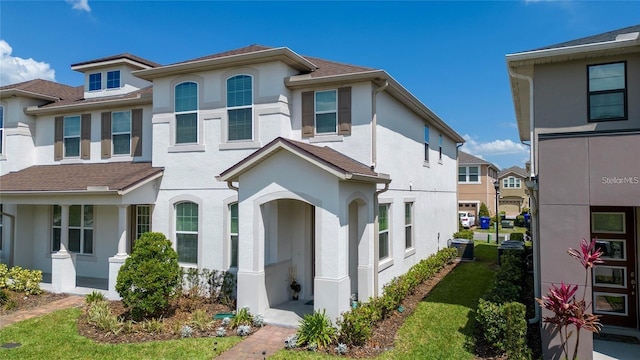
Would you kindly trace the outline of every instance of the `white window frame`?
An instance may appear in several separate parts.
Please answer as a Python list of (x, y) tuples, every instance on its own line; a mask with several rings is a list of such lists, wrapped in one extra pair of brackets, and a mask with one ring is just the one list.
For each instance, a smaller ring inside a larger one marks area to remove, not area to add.
[[(239, 204), (237, 201), (229, 204), (228, 207), (228, 229), (229, 251), (229, 267), (238, 269), (239, 253)], [(238, 220), (237, 231), (233, 233), (232, 218), (232, 207), (236, 205)], [(235, 260), (234, 257), (234, 243), (233, 239), (234, 235), (236, 237), (235, 246)]]
[[(111, 115), (112, 119), (111, 124), (112, 128), (111, 129), (111, 145), (112, 151), (111, 149), (112, 156), (130, 156), (131, 152), (132, 144), (131, 145), (132, 137), (132, 114), (130, 110), (125, 111), (120, 111), (112, 112)], [(115, 115), (121, 113), (128, 113), (129, 121), (129, 132), (115, 132), (113, 127), (115, 122), (113, 120)], [(129, 136), (129, 149), (127, 153), (117, 154), (115, 152), (115, 143), (114, 139), (116, 135), (125, 135), (125, 134)]]
[(5, 129), (4, 125), (5, 125), (4, 113), (4, 109), (5, 109), (4, 105), (0, 105), (0, 158), (5, 154), (4, 150), (5, 142)]
[[(393, 265), (392, 233), (392, 208), (391, 210), (392, 199), (381, 199), (379, 202), (377, 212), (378, 210), (378, 231), (377, 238), (378, 240), (376, 246), (378, 246), (378, 259), (377, 259), (379, 263), (378, 270), (381, 271)], [(381, 257), (379, 250), (381, 241), (380, 234), (387, 234), (387, 249), (388, 253), (385, 257)], [(380, 208), (386, 207), (387, 223), (387, 230), (380, 230)]]
[[(114, 70), (110, 71), (106, 71), (106, 89), (109, 90), (114, 89), (118, 89), (122, 88), (122, 74), (120, 70)], [(110, 86), (109, 82), (109, 78), (110, 74), (114, 74), (117, 73), (117, 76), (118, 86)]]
[[(80, 205), (69, 205), (69, 212), (71, 212), (71, 207), (80, 206), (81, 221), (80, 226), (73, 226), (68, 223), (68, 231), (75, 230), (79, 230), (80, 234), (79, 247), (79, 251), (72, 251), (70, 242), (71, 238), (70, 233), (68, 237), (67, 251), (80, 255), (94, 256), (95, 252), (95, 225), (96, 217), (95, 219), (96, 210), (94, 205), (88, 205), (82, 204)], [(56, 251), (56, 246), (54, 245), (55, 235), (54, 236), (55, 229), (59, 229), (61, 233), (62, 224), (56, 225), (54, 221), (55, 211), (56, 207), (59, 207), (61, 212), (61, 205), (52, 205), (52, 227), (51, 250), (53, 252), (59, 251), (60, 245)], [(85, 230), (91, 230), (92, 238), (90, 238), (92, 250), (91, 252), (85, 252)], [(85, 222), (85, 206), (92, 206), (92, 225), (88, 226)]]
[[(473, 166), (464, 166), (464, 165), (458, 167), (458, 183), (461, 184), (480, 184), (481, 182), (481, 167), (477, 165)], [(471, 174), (470, 173), (470, 168), (477, 168), (477, 172), (478, 180), (476, 181), (471, 181), (470, 178)], [(465, 179), (464, 181), (460, 181), (460, 177), (461, 173), (460, 171), (461, 167), (465, 169)]]
[[(405, 222), (404, 220), (405, 236), (405, 252), (415, 248), (414, 223), (414, 202), (408, 201), (404, 203), (404, 215)], [(407, 223), (407, 209), (408, 213), (409, 220)], [(409, 236), (406, 235), (409, 234)]]
[(142, 234), (146, 232), (152, 231), (151, 205), (136, 205), (136, 225), (135, 230), (136, 228), (135, 240), (139, 239)]
[[(178, 83), (174, 85), (173, 89), (174, 113), (174, 124), (173, 128), (174, 132), (171, 141), (175, 146), (185, 146), (197, 144), (200, 142), (200, 131), (201, 133), (199, 117), (200, 117), (199, 111), (200, 99), (200, 84), (196, 81), (190, 80), (186, 80)], [(176, 111), (176, 88), (179, 86), (188, 83), (192, 83), (196, 85), (196, 107), (192, 110)], [(195, 142), (178, 142), (178, 115), (187, 115), (189, 114), (195, 114), (196, 118), (196, 131)]]
[[(226, 78), (225, 83), (226, 109), (227, 118), (226, 135), (226, 142), (230, 143), (247, 142), (253, 142), (255, 135), (255, 125), (254, 102), (255, 93), (254, 90), (255, 89), (254, 76), (250, 74), (242, 73), (240, 74), (235, 74)], [(248, 76), (251, 80), (251, 104), (247, 105), (229, 106), (229, 93), (228, 84), (229, 80), (233, 79), (241, 76)], [(251, 114), (251, 125), (250, 138), (244, 139), (236, 139), (230, 140), (229, 137), (230, 133), (229, 128), (231, 122), (230, 117), (230, 113), (235, 110), (246, 110), (247, 108)]]
[(504, 189), (520, 189), (521, 187), (521, 179), (517, 177), (512, 176), (508, 176), (510, 177), (503, 178), (503, 185), (502, 185)]
[(430, 138), (429, 140), (430, 134), (430, 129), (428, 125), (424, 125), (424, 162), (425, 164), (429, 164), (429, 154), (430, 148), (429, 144)]
[[(178, 250), (178, 235), (183, 234), (196, 235), (196, 258), (195, 262), (186, 262), (178, 260), (181, 265), (185, 265), (187, 267), (197, 267), (199, 259), (200, 253), (200, 241), (201, 237), (200, 233), (201, 227), (201, 204), (195, 201), (189, 200), (182, 200), (174, 203), (173, 206), (173, 210), (174, 214), (173, 218), (174, 230), (174, 244), (175, 249), (178, 254), (178, 258), (180, 257), (180, 253)], [(178, 230), (178, 206), (182, 204), (186, 204), (188, 203), (195, 204), (197, 207), (197, 214), (198, 218), (197, 227), (197, 231), (192, 231)]]
[[(82, 127), (82, 120), (80, 115), (74, 115), (72, 116), (65, 116), (63, 119), (63, 158), (76, 159), (81, 157)], [(65, 125), (68, 120), (73, 119), (71, 118), (77, 119), (79, 126), (79, 130), (77, 135), (69, 136), (66, 135), (66, 129)], [(74, 156), (67, 156), (67, 144), (66, 139), (72, 139), (77, 137), (78, 141), (78, 145), (77, 150), (78, 155)]]
[[(314, 91), (314, 128), (317, 136), (332, 135), (337, 135), (338, 133), (339, 120), (338, 117), (338, 89), (327, 89), (329, 90)], [(330, 132), (318, 132), (317, 116), (325, 114), (331, 114), (335, 114), (335, 118), (334, 131)], [(317, 105), (318, 101), (317, 96), (321, 93), (328, 93), (331, 92), (335, 94), (335, 108), (330, 110), (323, 110), (321, 111), (317, 109)]]

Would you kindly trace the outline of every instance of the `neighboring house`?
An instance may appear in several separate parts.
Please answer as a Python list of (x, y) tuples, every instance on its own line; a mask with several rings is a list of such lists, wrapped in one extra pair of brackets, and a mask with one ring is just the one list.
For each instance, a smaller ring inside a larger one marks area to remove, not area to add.
[[(1, 166), (15, 171), (0, 177), (4, 218), (4, 244), (12, 244), (5, 261), (51, 274), (54, 291), (68, 291), (84, 280), (106, 284), (111, 298), (117, 297), (114, 287), (116, 275), (138, 235), (149, 230), (162, 232), (173, 242), (182, 267), (230, 270), (238, 275), (237, 305), (258, 314), (291, 299), (290, 273), (302, 287), (299, 297), (334, 318), (349, 308), (352, 293), (362, 301), (381, 293), (383, 285), (440, 248), (457, 228), (456, 187), (456, 146), (465, 140), (384, 71), (302, 56), (285, 47), (275, 48), (253, 46), (164, 66), (127, 54), (80, 63), (71, 67), (85, 73), (85, 89), (68, 99), (53, 98), (33, 104), (4, 122), (12, 128), (23, 121), (33, 125), (24, 135), (36, 146), (8, 151)], [(28, 164), (10, 165), (19, 155), (33, 159)], [(7, 218), (15, 219), (15, 232), (9, 230)], [(2, 96), (3, 105), (19, 100)]]
[(500, 185), (499, 193), (499, 212), (504, 212), (507, 219), (514, 219), (522, 213), (523, 209), (529, 208), (529, 201), (528, 190), (525, 186), (525, 182), (529, 179), (529, 175), (526, 170), (517, 166), (513, 166), (497, 173)]
[(476, 222), (480, 222), (478, 214), (481, 203), (485, 203), (492, 215), (496, 213), (495, 201), (496, 197), (495, 185), (494, 184), (498, 177), (498, 173), (499, 169), (493, 164), (489, 162), (462, 151), (458, 151), (458, 183), (457, 187), (458, 195), (458, 209), (461, 211), (468, 211), (475, 214)]
[[(593, 303), (595, 313), (602, 316), (602, 333), (624, 335), (640, 338), (639, 297), (637, 290), (640, 212), (640, 82), (640, 24), (626, 28), (530, 51), (506, 55), (520, 138), (531, 143), (531, 174), (533, 235), (535, 272), (537, 295), (546, 294), (551, 284), (584, 284), (584, 268), (568, 258), (567, 248), (578, 248), (581, 239), (598, 238), (598, 248), (604, 251), (602, 264), (596, 266), (586, 292), (588, 305)], [(549, 332), (547, 324), (542, 324), (542, 335), (545, 358), (559, 357), (559, 337)], [(579, 358), (592, 359), (593, 343), (591, 333), (582, 330)], [(541, 316), (551, 316), (549, 312), (543, 311)]]

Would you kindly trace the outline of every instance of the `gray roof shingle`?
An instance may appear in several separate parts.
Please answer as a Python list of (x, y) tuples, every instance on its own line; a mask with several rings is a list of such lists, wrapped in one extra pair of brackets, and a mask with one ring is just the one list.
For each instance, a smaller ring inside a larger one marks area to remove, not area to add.
[(618, 35), (636, 32), (640, 32), (640, 25), (635, 25), (627, 27), (607, 32), (578, 39), (573, 40), (556, 44), (535, 49), (530, 51), (546, 50), (551, 49), (560, 48), (574, 46), (591, 44), (610, 41), (614, 41)]

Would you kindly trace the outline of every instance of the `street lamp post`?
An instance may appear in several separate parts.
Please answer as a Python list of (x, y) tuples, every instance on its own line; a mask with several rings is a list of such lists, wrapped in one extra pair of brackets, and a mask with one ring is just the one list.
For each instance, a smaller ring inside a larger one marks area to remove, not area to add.
[(496, 233), (496, 244), (500, 243), (499, 242), (499, 216), (498, 205), (499, 187), (499, 180), (494, 181), (495, 195), (495, 199), (496, 219), (495, 223)]

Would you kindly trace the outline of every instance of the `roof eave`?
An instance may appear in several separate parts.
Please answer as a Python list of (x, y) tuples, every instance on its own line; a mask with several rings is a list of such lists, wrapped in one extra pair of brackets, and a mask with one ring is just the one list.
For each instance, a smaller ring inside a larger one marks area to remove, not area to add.
[(163, 170), (159, 170), (161, 171), (156, 172), (145, 178), (141, 179), (135, 183), (132, 184), (122, 189), (118, 190), (118, 195), (122, 196), (134, 191), (143, 186), (163, 176)]
[(155, 78), (180, 74), (188, 72), (210, 70), (232, 66), (239, 66), (253, 64), (261, 62), (280, 60), (300, 71), (314, 71), (318, 67), (305, 58), (285, 47), (281, 47), (240, 54), (232, 55), (215, 58), (194, 61), (135, 71), (131, 73), (140, 78), (151, 81)]
[(122, 99), (108, 99), (100, 101), (95, 101), (83, 103), (77, 103), (58, 106), (53, 106), (41, 108), (37, 106), (30, 106), (25, 109), (25, 113), (29, 115), (43, 115), (54, 114), (62, 112), (91, 110), (102, 109), (106, 106), (121, 106), (144, 105), (152, 103), (152, 96), (149, 94), (139, 94), (135, 97)]
[(83, 63), (75, 64), (71, 65), (71, 69), (75, 71), (79, 71), (83, 72), (88, 70), (92, 70), (116, 65), (126, 64), (137, 68), (141, 70), (153, 69), (153, 67), (143, 63), (127, 58), (123, 57), (123, 58), (114, 59), (106, 61), (96, 62)]
[(20, 89), (6, 89), (4, 90), (0, 90), (0, 99), (4, 98), (13, 97), (18, 97), (18, 96), (31, 98), (44, 100), (51, 101), (56, 101), (60, 100), (60, 98), (52, 96), (28, 91)]

